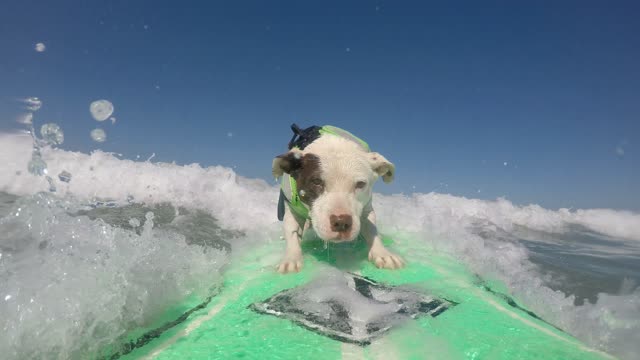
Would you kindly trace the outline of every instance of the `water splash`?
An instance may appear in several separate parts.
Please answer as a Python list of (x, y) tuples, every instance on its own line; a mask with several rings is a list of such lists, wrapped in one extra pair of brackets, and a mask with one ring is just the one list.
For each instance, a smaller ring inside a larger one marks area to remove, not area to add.
[(58, 125), (54, 123), (48, 123), (43, 125), (42, 126), (40, 132), (42, 137), (44, 141), (51, 145), (61, 145), (64, 141), (64, 133)]
[[(7, 360), (30, 359), (102, 359), (100, 350), (109, 344), (127, 340), (126, 336), (129, 331), (154, 323), (173, 305), (182, 303), (192, 297), (203, 299), (213, 292), (220, 280), (219, 270), (228, 260), (222, 251), (204, 244), (223, 237), (215, 228), (204, 232), (198, 226), (200, 218), (184, 213), (184, 224), (163, 214), (163, 209), (154, 207), (118, 208), (88, 212), (83, 203), (70, 198), (64, 199), (44, 193), (18, 198), (0, 193), (0, 233), (12, 235), (0, 237), (0, 248), (2, 252), (2, 285), (0, 289), (0, 327), (3, 331), (0, 341), (1, 358)], [(155, 211), (154, 228), (149, 237), (143, 238), (136, 230), (127, 228), (122, 222), (131, 217), (130, 212), (137, 209), (143, 214), (135, 216), (143, 218), (146, 211)], [(168, 213), (176, 209), (166, 208)]]
[(98, 100), (90, 103), (90, 111), (93, 117), (97, 121), (103, 121), (108, 119), (113, 114), (114, 108), (113, 104), (107, 100)]
[(44, 176), (48, 183), (50, 192), (55, 192), (56, 188), (52, 178), (48, 174), (47, 163), (42, 159), (41, 148), (49, 144), (60, 144), (64, 141), (64, 136), (62, 131), (57, 124), (50, 123), (42, 126), (41, 133), (44, 139), (39, 139), (36, 134), (33, 124), (33, 113), (41, 108), (43, 102), (36, 97), (31, 97), (22, 100), (26, 107), (31, 112), (25, 115), (23, 123), (27, 127), (27, 131), (30, 135), (32, 139), (32, 156), (27, 165), (27, 170), (32, 174), (38, 176)]
[(100, 143), (105, 141), (106, 139), (106, 134), (104, 130), (99, 128), (95, 128), (97, 129), (92, 130), (90, 134), (91, 138), (95, 141)]
[(50, 192), (56, 192), (57, 190), (53, 180), (48, 174), (47, 164), (42, 158), (40, 151), (40, 149), (34, 146), (34, 149), (32, 153), (32, 157), (28, 164), (28, 171), (32, 174), (38, 176), (44, 176), (48, 183)]
[(47, 163), (43, 160), (39, 151), (35, 151), (32, 153), (32, 157), (28, 164), (28, 172), (34, 175), (39, 176), (47, 175)]

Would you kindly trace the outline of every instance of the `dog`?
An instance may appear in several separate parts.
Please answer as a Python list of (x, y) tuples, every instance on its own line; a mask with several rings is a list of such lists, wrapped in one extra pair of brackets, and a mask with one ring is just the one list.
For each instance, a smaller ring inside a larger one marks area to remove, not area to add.
[(286, 248), (284, 256), (276, 268), (281, 273), (299, 272), (304, 264), (300, 243), (306, 230), (311, 227), (319, 238), (327, 242), (335, 243), (353, 241), (361, 234), (366, 240), (368, 247), (368, 259), (379, 268), (396, 269), (405, 266), (404, 260), (384, 247), (376, 227), (376, 215), (372, 205), (373, 185), (380, 176), (385, 183), (393, 182), (396, 166), (379, 153), (369, 151), (368, 145), (348, 132), (334, 127), (319, 127), (315, 126), (303, 131), (293, 124), (294, 137), (289, 144), (289, 151), (274, 158), (272, 164), (272, 175), (283, 180), (283, 187), (279, 211), (283, 226)]

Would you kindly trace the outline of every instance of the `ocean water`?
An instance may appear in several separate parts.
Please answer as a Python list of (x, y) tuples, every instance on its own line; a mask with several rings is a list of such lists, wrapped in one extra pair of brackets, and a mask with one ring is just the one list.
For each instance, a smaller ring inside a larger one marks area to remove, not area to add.
[[(277, 186), (261, 180), (247, 179), (224, 167), (203, 168), (195, 164), (186, 166), (121, 159), (116, 155), (97, 151), (87, 154), (65, 151), (43, 144), (34, 148), (34, 139), (27, 133), (0, 134), (0, 329), (0, 349), (4, 359), (79, 359), (121, 339), (128, 331), (154, 322), (168, 307), (191, 297), (205, 298), (213, 294), (224, 274), (225, 265), (255, 244), (280, 240), (280, 223), (276, 220)], [(506, 200), (484, 201), (436, 193), (387, 196), (376, 194), (374, 201), (381, 231), (391, 236), (399, 233), (415, 242), (412, 246), (426, 247), (453, 255), (482, 275), (504, 281), (511, 293), (544, 319), (569, 332), (591, 346), (625, 359), (635, 359), (640, 349), (640, 214), (606, 209), (548, 210), (535, 205), (517, 206)]]

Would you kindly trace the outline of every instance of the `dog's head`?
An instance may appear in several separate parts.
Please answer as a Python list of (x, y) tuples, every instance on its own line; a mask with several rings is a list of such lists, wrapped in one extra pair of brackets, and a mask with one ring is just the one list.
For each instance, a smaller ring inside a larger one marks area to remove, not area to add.
[(322, 135), (302, 151), (295, 149), (273, 159), (273, 176), (279, 177), (286, 173), (293, 177), (297, 183), (297, 190), (302, 203), (308, 208), (314, 230), (320, 238), (326, 241), (340, 242), (354, 240), (359, 234), (363, 209), (371, 203), (373, 185), (380, 175), (387, 184), (393, 180), (395, 169), (394, 165), (378, 153), (365, 151), (357, 144), (349, 140), (334, 135)]

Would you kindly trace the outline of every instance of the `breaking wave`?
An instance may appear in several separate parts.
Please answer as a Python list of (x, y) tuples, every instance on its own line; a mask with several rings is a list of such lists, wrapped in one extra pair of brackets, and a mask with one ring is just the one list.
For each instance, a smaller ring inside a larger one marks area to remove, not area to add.
[[(276, 218), (278, 187), (265, 181), (243, 178), (229, 168), (131, 161), (100, 151), (86, 154), (45, 147), (41, 153), (49, 179), (27, 171), (32, 154), (32, 137), (22, 134), (0, 134), (0, 325), (5, 335), (0, 338), (0, 348), (10, 359), (41, 358), (79, 358), (122, 338), (130, 330), (153, 323), (167, 308), (188, 298), (204, 298), (214, 291), (232, 255), (252, 243), (279, 239), (280, 225)], [(570, 270), (581, 270), (579, 257), (598, 257), (615, 263), (640, 263), (640, 213), (604, 209), (551, 211), (536, 205), (516, 206), (507, 200), (485, 201), (434, 193), (390, 196), (376, 195), (374, 202), (382, 232), (389, 234), (410, 234), (415, 244), (454, 255), (476, 272), (502, 280), (510, 290), (535, 312), (594, 347), (631, 360), (640, 349), (640, 293), (637, 288), (640, 269), (630, 264), (624, 276), (607, 273), (607, 283), (617, 282), (615, 287), (573, 288), (575, 276)], [(577, 259), (564, 269), (554, 253), (573, 249)], [(587, 279), (591, 270), (584, 268)]]

